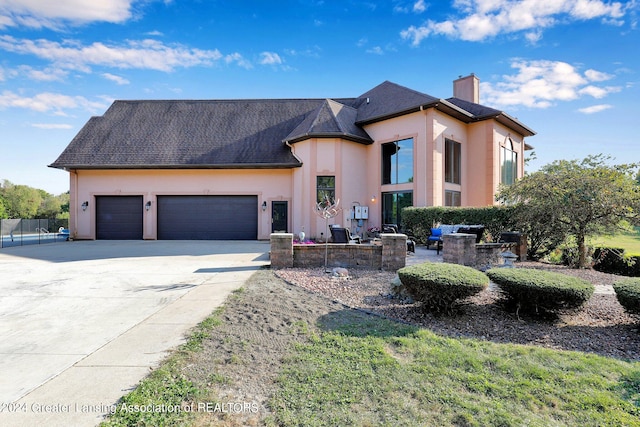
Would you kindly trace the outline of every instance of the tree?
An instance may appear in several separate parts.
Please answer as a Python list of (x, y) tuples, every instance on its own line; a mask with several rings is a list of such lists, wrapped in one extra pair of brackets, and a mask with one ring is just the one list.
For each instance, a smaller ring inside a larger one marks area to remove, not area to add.
[(4, 219), (8, 218), (8, 216), (6, 212), (5, 203), (3, 196), (0, 193), (0, 219)]
[[(602, 155), (589, 156), (581, 161), (560, 160), (545, 166), (539, 171), (526, 176), (511, 186), (502, 188), (497, 196), (498, 200), (516, 205), (522, 221), (529, 223), (532, 229), (544, 230), (548, 233), (561, 234), (563, 239), (568, 236), (573, 237), (578, 247), (578, 261), (577, 266), (583, 268), (587, 266), (586, 245), (586, 237), (601, 233), (611, 233), (617, 231), (626, 224), (640, 224), (640, 187), (635, 183), (634, 172), (638, 164), (631, 164), (610, 166), (605, 161), (610, 159)], [(554, 240), (558, 235), (546, 237), (548, 241)]]
[(70, 196), (69, 192), (54, 196), (41, 189), (37, 189), (24, 185), (17, 185), (7, 180), (0, 180), (0, 218), (17, 218), (32, 219), (37, 218), (56, 219), (69, 218), (69, 202)]
[(34, 218), (42, 202), (42, 196), (39, 190), (33, 188), (25, 185), (15, 185), (5, 179), (2, 189), (2, 194), (4, 201), (6, 212), (9, 218)]

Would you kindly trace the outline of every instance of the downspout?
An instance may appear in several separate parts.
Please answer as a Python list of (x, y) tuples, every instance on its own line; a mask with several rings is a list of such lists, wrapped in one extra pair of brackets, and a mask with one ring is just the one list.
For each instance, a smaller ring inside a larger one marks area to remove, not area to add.
[(296, 155), (294, 147), (289, 142), (285, 140), (284, 142), (286, 146), (290, 148), (292, 155), (298, 160), (300, 164), (303, 164), (302, 160)]
[(78, 215), (77, 211), (78, 189), (78, 177), (77, 173), (75, 169), (69, 170), (70, 176), (70, 206), (69, 210), (70, 218), (70, 236), (73, 240), (78, 233)]

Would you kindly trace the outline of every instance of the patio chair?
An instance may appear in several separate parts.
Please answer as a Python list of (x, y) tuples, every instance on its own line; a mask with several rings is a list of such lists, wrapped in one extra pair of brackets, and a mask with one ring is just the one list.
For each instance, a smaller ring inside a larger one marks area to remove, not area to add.
[(431, 233), (429, 237), (427, 239), (426, 246), (427, 244), (427, 249), (429, 249), (430, 245), (435, 243), (436, 245), (436, 250), (438, 255), (442, 247), (443, 242), (442, 237), (442, 229), (440, 228), (431, 228)]
[(330, 227), (331, 234), (333, 243), (355, 243), (360, 244), (361, 242), (360, 237), (356, 235), (356, 236), (352, 235), (348, 229), (341, 227)]

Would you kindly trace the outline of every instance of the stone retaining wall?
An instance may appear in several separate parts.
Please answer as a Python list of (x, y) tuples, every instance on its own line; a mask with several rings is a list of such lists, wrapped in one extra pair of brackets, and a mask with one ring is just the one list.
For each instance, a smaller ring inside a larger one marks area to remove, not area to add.
[(325, 263), (325, 252), (327, 256), (327, 267), (333, 267), (379, 269), (391, 271), (396, 271), (406, 265), (406, 244), (407, 236), (402, 234), (381, 234), (380, 244), (335, 244), (329, 243), (325, 248), (325, 244), (293, 244), (293, 233), (272, 233), (270, 238), (271, 244), (271, 265), (273, 269), (286, 268), (306, 268), (323, 267)]

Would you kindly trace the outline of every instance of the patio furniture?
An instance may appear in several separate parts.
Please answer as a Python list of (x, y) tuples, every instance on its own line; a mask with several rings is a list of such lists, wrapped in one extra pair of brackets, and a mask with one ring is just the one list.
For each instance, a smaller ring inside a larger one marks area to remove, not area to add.
[(436, 249), (438, 255), (439, 253), (442, 248), (442, 242), (443, 244), (442, 235), (442, 229), (440, 228), (431, 228), (431, 233), (429, 237), (427, 239), (427, 249), (429, 249), (431, 244), (436, 244)]
[(427, 240), (427, 248), (428, 250), (431, 244), (436, 244), (437, 255), (442, 249), (443, 242), (442, 237), (444, 235), (458, 233), (467, 233), (476, 235), (476, 243), (479, 243), (484, 232), (485, 227), (480, 225), (468, 225), (458, 224), (454, 225), (442, 224), (436, 228), (431, 228), (431, 233)]
[(331, 226), (330, 229), (331, 234), (333, 243), (355, 243), (360, 244), (361, 242), (360, 237), (356, 235), (356, 236), (352, 235), (348, 229), (341, 227), (335, 227)]
[[(399, 234), (398, 226), (395, 224), (383, 224), (382, 228), (382, 232), (385, 233)], [(407, 251), (410, 252), (415, 253), (415, 238), (409, 234), (412, 234), (410, 233), (405, 233), (407, 236)]]
[(480, 243), (481, 240), (485, 230), (485, 227), (481, 225), (472, 225), (468, 226), (461, 226), (461, 227), (457, 229), (456, 233), (476, 234), (476, 244)]

